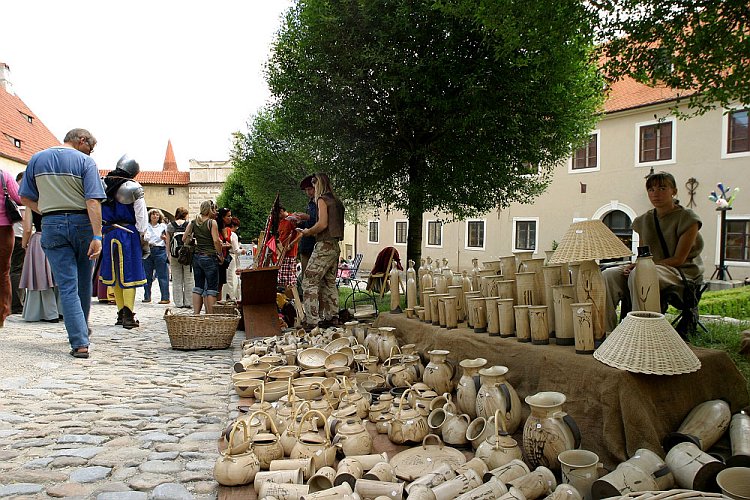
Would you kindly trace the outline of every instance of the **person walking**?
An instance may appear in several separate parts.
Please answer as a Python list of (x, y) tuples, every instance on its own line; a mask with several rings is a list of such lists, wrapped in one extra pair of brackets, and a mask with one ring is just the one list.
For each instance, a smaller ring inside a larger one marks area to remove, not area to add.
[(317, 222), (310, 228), (300, 230), (303, 236), (315, 236), (316, 244), (305, 271), (302, 284), (305, 319), (305, 328), (309, 330), (316, 326), (325, 327), (337, 325), (339, 308), (338, 293), (335, 282), (340, 252), (339, 242), (343, 239), (344, 227), (344, 205), (334, 194), (328, 176), (323, 173), (317, 173), (312, 181), (315, 191), (315, 197), (318, 215)]
[(139, 163), (125, 155), (118, 160), (115, 170), (108, 173), (104, 180), (107, 199), (102, 205), (103, 231), (104, 238), (99, 278), (108, 288), (112, 288), (118, 311), (116, 325), (120, 325), (127, 330), (141, 326), (134, 313), (136, 289), (146, 283), (146, 276), (142, 262), (141, 234), (147, 231), (147, 210), (142, 186), (133, 180), (140, 170)]
[(167, 247), (169, 250), (169, 257), (172, 280), (172, 296), (176, 307), (181, 308), (192, 308), (192, 290), (194, 286), (194, 281), (192, 267), (191, 265), (184, 265), (179, 263), (177, 253), (180, 247), (186, 243), (184, 239), (184, 233), (188, 224), (188, 210), (183, 207), (178, 207), (175, 213), (175, 220), (167, 225)]
[[(6, 211), (5, 203), (0, 203), (0, 328), (4, 327), (4, 321), (11, 313), (13, 291), (11, 278), (10, 274), (11, 270), (11, 262), (15, 244), (15, 236), (13, 223)], [(18, 185), (12, 175), (5, 171), (0, 170), (0, 174), (4, 190), (14, 202), (21, 205), (21, 199), (18, 192)]]
[(205, 303), (206, 313), (213, 313), (213, 307), (216, 302), (219, 291), (218, 283), (219, 277), (219, 266), (223, 261), (223, 249), (215, 219), (217, 215), (217, 208), (212, 200), (207, 200), (201, 203), (199, 215), (189, 223), (183, 236), (186, 242), (194, 237), (196, 241), (193, 259), (193, 269), (195, 285), (192, 294), (194, 313), (199, 314)]
[(71, 347), (70, 354), (77, 358), (89, 358), (89, 337), (88, 318), (91, 304), (92, 280), (92, 263), (102, 251), (101, 221), (101, 203), (106, 197), (95, 161), (90, 157), (96, 145), (96, 140), (90, 132), (84, 129), (76, 128), (66, 134), (63, 145), (47, 149), (33, 155), (27, 166), (20, 190), (21, 201), (29, 208), (43, 215), (41, 244), (52, 267), (59, 290), (65, 326)]
[(161, 297), (159, 304), (170, 304), (169, 282), (166, 244), (167, 236), (166, 237), (167, 226), (163, 221), (163, 217), (161, 211), (157, 209), (151, 209), (148, 213), (149, 220), (144, 237), (149, 244), (150, 254), (143, 261), (143, 266), (146, 276), (146, 282), (143, 302), (147, 303), (151, 301), (152, 286), (155, 272), (158, 281)]

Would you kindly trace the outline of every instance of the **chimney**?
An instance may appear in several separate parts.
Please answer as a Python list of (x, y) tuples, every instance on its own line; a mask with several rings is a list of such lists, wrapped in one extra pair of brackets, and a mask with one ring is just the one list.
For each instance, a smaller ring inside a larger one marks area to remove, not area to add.
[(14, 95), (13, 88), (10, 78), (10, 68), (6, 63), (0, 62), (0, 88), (4, 89), (8, 94)]

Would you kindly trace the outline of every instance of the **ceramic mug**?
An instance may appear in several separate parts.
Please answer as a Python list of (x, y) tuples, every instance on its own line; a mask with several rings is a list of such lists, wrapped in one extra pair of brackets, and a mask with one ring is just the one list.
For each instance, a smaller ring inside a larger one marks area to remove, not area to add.
[(594, 481), (599, 478), (599, 471), (603, 470), (603, 466), (599, 461), (598, 455), (590, 451), (589, 450), (568, 450), (564, 451), (558, 455), (562, 470), (562, 482), (572, 485), (587, 500), (591, 500), (591, 486)]

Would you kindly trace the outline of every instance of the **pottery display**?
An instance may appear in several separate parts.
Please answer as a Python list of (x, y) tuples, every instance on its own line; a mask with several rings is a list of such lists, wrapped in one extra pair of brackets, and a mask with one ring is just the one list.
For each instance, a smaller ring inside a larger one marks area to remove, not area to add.
[(509, 434), (514, 433), (521, 423), (521, 404), (520, 399), (516, 391), (506, 378), (508, 368), (504, 366), (495, 366), (478, 370), (481, 384), (476, 396), (476, 416), (488, 419), (495, 416), (496, 410), (500, 410), (499, 416), (503, 419), (505, 428)]
[(563, 405), (566, 399), (564, 394), (557, 392), (540, 392), (525, 398), (525, 402), (531, 407), (531, 413), (525, 423), (523, 431), (523, 446), (528, 462), (535, 467), (541, 465), (553, 470), (560, 470), (559, 454), (567, 450), (579, 448), (581, 438), (579, 429), (573, 418), (563, 411)]
[(468, 415), (473, 419), (477, 417), (476, 408), (476, 401), (477, 393), (481, 385), (480, 383), (479, 370), (487, 364), (487, 360), (483, 358), (477, 358), (475, 359), (464, 359), (458, 364), (463, 370), (462, 375), (457, 385), (456, 396), (456, 404), (460, 412)]
[(423, 381), (432, 389), (439, 394), (448, 393), (452, 392), (453, 388), (453, 383), (454, 367), (447, 358), (451, 351), (444, 350), (432, 350), (427, 353), (431, 359), (425, 368), (423, 377)]
[(636, 293), (636, 303), (632, 304), (632, 310), (637, 311), (648, 311), (661, 313), (660, 290), (658, 271), (654, 262), (653, 257), (648, 246), (642, 246), (637, 248), (637, 256), (633, 273), (634, 289)]
[(728, 429), (732, 418), (729, 404), (725, 401), (717, 399), (717, 400), (706, 401), (693, 408), (685, 418), (677, 431), (669, 434), (664, 441), (664, 447), (667, 451), (676, 444), (682, 442), (691, 442), (704, 451), (710, 449)]

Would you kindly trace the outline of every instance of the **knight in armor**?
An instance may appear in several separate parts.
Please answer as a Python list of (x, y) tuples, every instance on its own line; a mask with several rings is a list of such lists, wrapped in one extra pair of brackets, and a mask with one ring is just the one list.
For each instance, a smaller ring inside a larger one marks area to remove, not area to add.
[(115, 170), (111, 171), (103, 180), (107, 197), (102, 206), (103, 241), (102, 258), (100, 273), (100, 280), (106, 285), (114, 287), (115, 300), (118, 310), (116, 325), (122, 325), (126, 330), (140, 326), (134, 312), (136, 289), (147, 282), (142, 262), (141, 234), (146, 231), (147, 221), (147, 210), (142, 186), (132, 179), (139, 173), (139, 164), (133, 159), (125, 155), (118, 160)]

